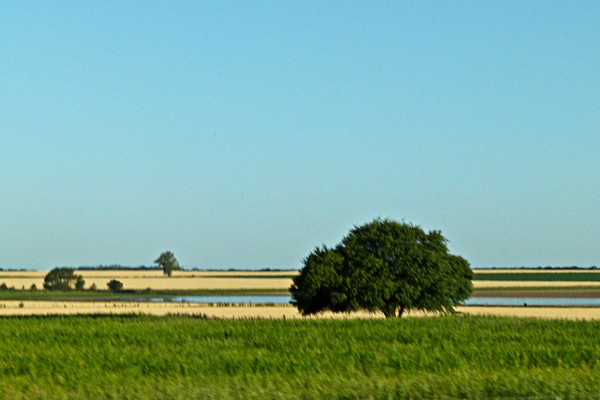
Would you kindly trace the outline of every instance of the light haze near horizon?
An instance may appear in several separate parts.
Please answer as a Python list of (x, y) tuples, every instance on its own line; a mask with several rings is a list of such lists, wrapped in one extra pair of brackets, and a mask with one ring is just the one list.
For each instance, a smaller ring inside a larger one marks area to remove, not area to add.
[(300, 268), (302, 259), (317, 245), (336, 245), (351, 228), (377, 217), (401, 220), (444, 232), (452, 252), (467, 258), (474, 267), (600, 265), (600, 8), (599, 2), (290, 2), (102, 2), (2, 2), (0, 9), (0, 268), (48, 269), (60, 265), (151, 265), (163, 250), (172, 250), (184, 268)]

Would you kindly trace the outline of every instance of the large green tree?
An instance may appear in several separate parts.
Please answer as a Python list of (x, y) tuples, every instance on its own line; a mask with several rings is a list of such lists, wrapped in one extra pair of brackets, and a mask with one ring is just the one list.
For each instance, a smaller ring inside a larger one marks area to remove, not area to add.
[(83, 290), (85, 282), (81, 275), (75, 274), (74, 268), (61, 267), (52, 269), (44, 278), (44, 282), (43, 287), (48, 290), (69, 291), (75, 286), (77, 290)]
[(323, 311), (348, 312), (362, 309), (374, 312), (380, 311), (387, 317), (402, 316), (405, 311), (416, 309), (430, 311), (453, 312), (455, 306), (469, 297), (472, 291), (471, 281), (473, 274), (468, 262), (463, 258), (449, 253), (446, 240), (440, 231), (425, 232), (420, 226), (388, 220), (377, 219), (364, 225), (353, 228), (335, 249), (324, 247), (315, 249), (304, 261), (304, 266), (299, 275), (294, 278), (291, 290), (293, 302), (304, 315)]
[(171, 251), (164, 251), (154, 262), (163, 268), (163, 273), (170, 277), (171, 277), (174, 270), (180, 270), (181, 268), (177, 260), (174, 255)]

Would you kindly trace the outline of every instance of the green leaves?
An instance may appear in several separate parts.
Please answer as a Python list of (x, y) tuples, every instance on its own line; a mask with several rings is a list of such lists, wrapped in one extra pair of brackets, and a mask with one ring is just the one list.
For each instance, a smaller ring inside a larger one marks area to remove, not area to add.
[(413, 309), (448, 312), (453, 311), (453, 307), (470, 296), (472, 289), (472, 272), (468, 263), (464, 258), (449, 254), (446, 240), (440, 231), (425, 232), (419, 226), (387, 220), (376, 219), (370, 223), (353, 228), (335, 249), (317, 248), (304, 261), (304, 267), (291, 288), (293, 302), (303, 314), (312, 314), (327, 310), (345, 312), (361, 309), (383, 312), (387, 317), (400, 316), (405, 311)]
[(68, 291), (72, 290), (74, 285), (77, 290), (83, 290), (85, 283), (81, 275), (75, 274), (73, 268), (60, 267), (62, 268), (55, 268), (46, 275), (44, 279), (43, 289), (61, 291)]
[(348, 303), (348, 296), (346, 288), (345, 280), (340, 273), (345, 258), (337, 251), (325, 247), (315, 249), (304, 261), (305, 266), (301, 274), (293, 278), (293, 284), (290, 290), (293, 298), (292, 303), (305, 315), (312, 314), (327, 310), (335, 311), (344, 310), (350, 307)]
[(163, 268), (163, 273), (171, 277), (174, 270), (180, 270), (181, 268), (173, 253), (170, 251), (164, 251), (154, 262)]
[(116, 280), (112, 279), (114, 280), (110, 280), (107, 284), (108, 289), (112, 292), (115, 293), (121, 292), (123, 289), (123, 283), (120, 281)]

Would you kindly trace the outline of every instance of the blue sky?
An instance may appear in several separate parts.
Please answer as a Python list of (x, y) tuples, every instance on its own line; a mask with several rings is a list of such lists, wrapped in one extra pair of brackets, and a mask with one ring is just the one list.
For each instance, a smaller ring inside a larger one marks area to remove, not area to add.
[(102, 264), (149, 265), (164, 249), (173, 251), (183, 266), (206, 268), (297, 268), (315, 245), (336, 245), (351, 228), (380, 216), (441, 230), (450, 241), (451, 251), (467, 258), (473, 266), (600, 265), (600, 2), (459, 2), (321, 2), (80, 1), (0, 2), (0, 11), (0, 268), (38, 268)]

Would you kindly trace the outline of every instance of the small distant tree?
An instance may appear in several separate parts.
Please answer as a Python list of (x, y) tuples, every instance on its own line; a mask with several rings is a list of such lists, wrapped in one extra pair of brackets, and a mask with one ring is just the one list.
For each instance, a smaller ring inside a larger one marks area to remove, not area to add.
[(33, 283), (30, 288), (31, 291), (36, 291), (37, 289), (37, 285), (34, 283)]
[(75, 282), (75, 289), (78, 291), (84, 291), (85, 281), (81, 275), (78, 275)]
[(5, 291), (9, 290), (7, 285), (5, 285), (7, 284), (3, 282), (0, 286), (0, 291)]
[(181, 268), (177, 260), (174, 255), (171, 251), (164, 251), (154, 262), (163, 268), (163, 273), (169, 277), (171, 277), (174, 270), (180, 270)]
[(117, 280), (110, 280), (107, 285), (109, 290), (114, 293), (115, 293), (119, 292), (123, 290), (123, 283)]
[(62, 268), (55, 268), (46, 275), (44, 279), (44, 288), (48, 290), (63, 291), (68, 291), (72, 290), (75, 285), (75, 288), (77, 284), (83, 286), (85, 282), (81, 276), (76, 274), (72, 268), (60, 267)]
[(92, 283), (92, 284), (89, 289), (89, 290), (94, 292), (97, 291), (97, 287), (95, 283)]

